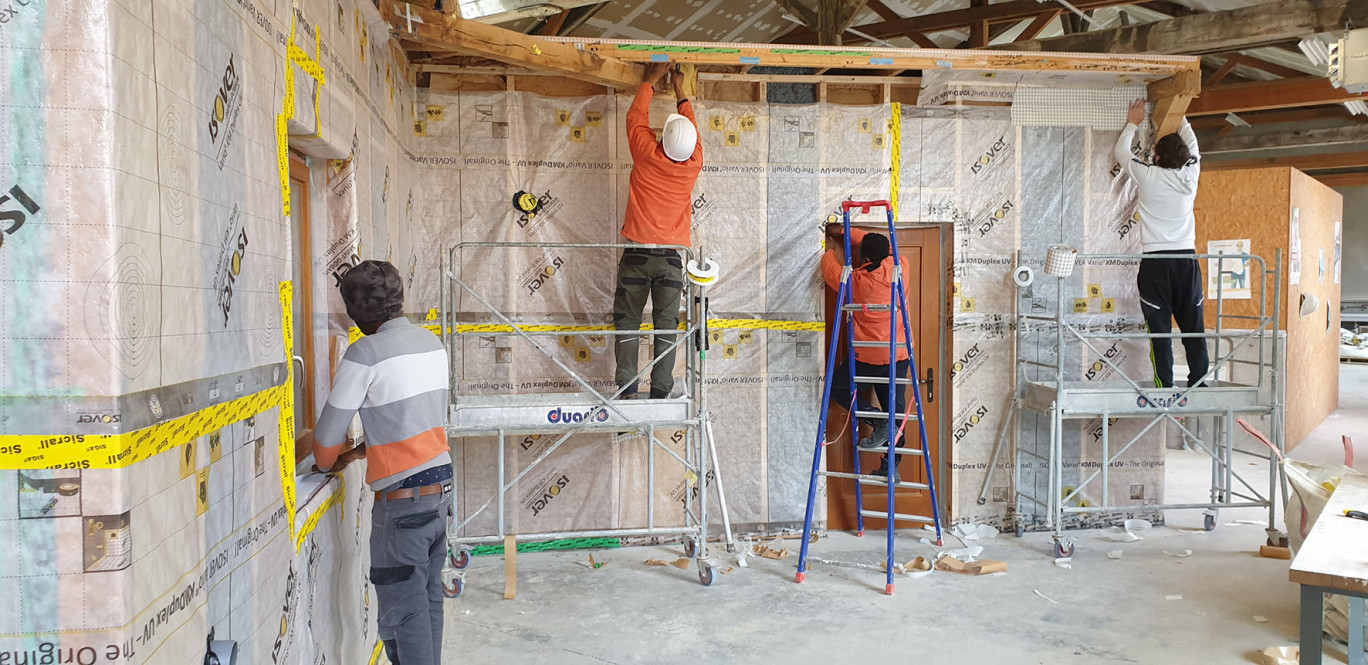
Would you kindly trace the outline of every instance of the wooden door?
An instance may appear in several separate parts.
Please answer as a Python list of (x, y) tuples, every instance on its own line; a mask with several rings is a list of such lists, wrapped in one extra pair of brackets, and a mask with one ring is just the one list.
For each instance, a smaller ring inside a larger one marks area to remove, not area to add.
[[(908, 307), (922, 395), (931, 470), (938, 469), (938, 441), (941, 430), (939, 401), (948, 398), (949, 382), (943, 382), (940, 364), (942, 325), (941, 308), (943, 304), (940, 230), (936, 228), (899, 229), (897, 240), (901, 259), (911, 280), (907, 287)], [(853, 472), (852, 433), (847, 425), (848, 413), (844, 407), (832, 403), (828, 416), (827, 440), (840, 439), (826, 448), (826, 464), (829, 471)], [(836, 530), (857, 529), (855, 481), (828, 478), (828, 528)], [(898, 513), (931, 516), (933, 509), (929, 491), (902, 489), (896, 492), (895, 506)], [(898, 466), (902, 481), (926, 483), (927, 465), (920, 455), (904, 455)], [(887, 501), (886, 489), (875, 484), (862, 487), (865, 510), (886, 511)], [(826, 313), (828, 345), (834, 328), (837, 292), (829, 287), (826, 291)], [(861, 473), (868, 474), (878, 467), (882, 453), (860, 453)], [(920, 447), (919, 435), (913, 428), (916, 422), (908, 422), (902, 447)], [(865, 518), (866, 529), (883, 528), (885, 520)], [(837, 364), (844, 360), (846, 346), (844, 325)], [(915, 528), (915, 524), (899, 522), (897, 528)], [(943, 497), (942, 487), (937, 477), (937, 492)], [(910, 406), (913, 396), (909, 390), (907, 397)]]

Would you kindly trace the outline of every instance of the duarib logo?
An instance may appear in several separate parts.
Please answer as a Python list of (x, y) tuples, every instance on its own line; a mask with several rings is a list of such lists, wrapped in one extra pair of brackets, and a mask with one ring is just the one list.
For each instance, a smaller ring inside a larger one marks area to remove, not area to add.
[(1187, 406), (1187, 398), (1180, 393), (1174, 392), (1171, 397), (1150, 397), (1142, 395), (1137, 398), (1137, 406), (1143, 408), (1179, 408)]
[(567, 423), (580, 423), (590, 419), (597, 422), (607, 422), (609, 415), (606, 409), (600, 409), (596, 411), (592, 408), (579, 411), (572, 411), (558, 407), (547, 412), (547, 421), (554, 424)]

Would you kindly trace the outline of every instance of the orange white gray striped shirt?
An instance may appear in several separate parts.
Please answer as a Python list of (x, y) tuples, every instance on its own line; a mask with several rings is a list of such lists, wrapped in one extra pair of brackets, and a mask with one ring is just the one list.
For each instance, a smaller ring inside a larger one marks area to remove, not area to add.
[(449, 396), (448, 356), (439, 339), (432, 333), (401, 317), (382, 324), (375, 334), (362, 337), (348, 348), (337, 368), (330, 394), (317, 422), (315, 460), (320, 469), (329, 469), (342, 451), (348, 427), (359, 411), (366, 441), (367, 481), (375, 491), (385, 490), (422, 471), (451, 462), (445, 427)]

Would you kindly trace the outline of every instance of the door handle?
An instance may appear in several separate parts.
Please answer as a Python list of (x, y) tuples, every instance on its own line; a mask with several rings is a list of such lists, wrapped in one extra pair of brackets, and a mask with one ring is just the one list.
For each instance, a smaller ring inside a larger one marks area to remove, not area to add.
[(935, 400), (935, 390), (934, 367), (928, 367), (926, 371), (926, 379), (920, 382), (926, 385), (926, 395), (928, 403), (933, 403)]

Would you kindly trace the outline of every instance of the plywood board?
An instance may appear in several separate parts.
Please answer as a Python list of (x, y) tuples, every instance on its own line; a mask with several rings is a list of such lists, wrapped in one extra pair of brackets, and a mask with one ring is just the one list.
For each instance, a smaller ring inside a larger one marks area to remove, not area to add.
[(1344, 510), (1361, 510), (1368, 505), (1368, 476), (1345, 476), (1335, 490), (1290, 567), (1289, 580), (1295, 583), (1349, 591), (1361, 594), (1368, 593), (1368, 559), (1362, 543), (1368, 542), (1368, 522), (1343, 516)]

